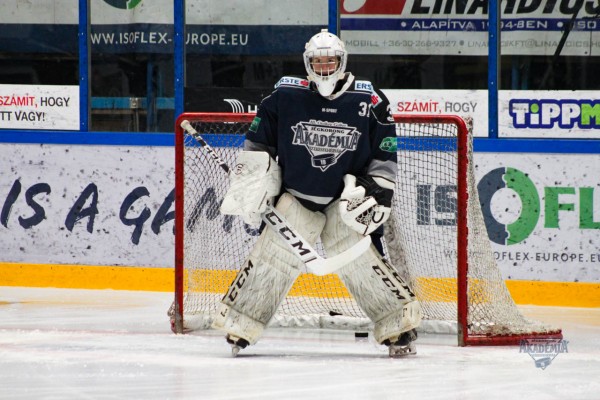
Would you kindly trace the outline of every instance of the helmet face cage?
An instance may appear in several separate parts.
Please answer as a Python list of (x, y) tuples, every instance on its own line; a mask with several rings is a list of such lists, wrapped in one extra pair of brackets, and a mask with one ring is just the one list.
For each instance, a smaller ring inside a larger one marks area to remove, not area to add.
[(321, 96), (327, 96), (331, 95), (338, 80), (342, 78), (346, 67), (347, 55), (343, 42), (336, 36), (324, 30), (320, 33), (312, 37), (306, 45), (304, 55), (304, 61), (309, 80), (314, 81)]
[(331, 76), (336, 73), (342, 64), (343, 52), (338, 50), (331, 50), (327, 49), (325, 50), (318, 50), (307, 53), (309, 63), (309, 67), (314, 74), (323, 77)]

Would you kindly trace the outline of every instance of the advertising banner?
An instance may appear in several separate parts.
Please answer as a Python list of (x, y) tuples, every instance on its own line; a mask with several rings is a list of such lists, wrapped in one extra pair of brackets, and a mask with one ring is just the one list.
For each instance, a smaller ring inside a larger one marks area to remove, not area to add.
[(488, 95), (486, 90), (409, 90), (385, 89), (384, 92), (391, 104), (393, 114), (408, 114), (417, 115), (432, 114), (457, 115), (464, 118), (470, 116), (473, 120), (473, 134), (477, 137), (488, 137)]
[(598, 91), (525, 91), (499, 91), (499, 137), (524, 138), (590, 139), (600, 139), (600, 97)]
[[(340, 0), (341, 36), (350, 52), (357, 54), (488, 55), (488, 24), (489, 6), (496, 3), (484, 0)], [(275, 3), (264, 0), (186, 0), (186, 8), (188, 52), (204, 54), (295, 54), (302, 50), (307, 39), (319, 29), (328, 26), (328, 2), (320, 0), (295, 1), (282, 0)], [(566, 39), (561, 55), (592, 56), (600, 53), (600, 4), (595, 0), (508, 0), (501, 2), (501, 53), (507, 55), (553, 55), (562, 39)], [(94, 50), (109, 53), (143, 52), (152, 53), (172, 53), (174, 6), (169, 0), (91, 0), (92, 45)], [(22, 50), (43, 52), (49, 49), (75, 51), (77, 31), (72, 28), (78, 24), (78, 10), (71, 0), (51, 0), (29, 1), (9, 0), (4, 2), (0, 19), (0, 51)], [(2, 38), (35, 39), (33, 43), (27, 41), (3, 40)]]
[(34, 1), (12, 0), (2, 0), (2, 11), (0, 14), (0, 25), (5, 24), (13, 24), (17, 25), (28, 24), (78, 24), (78, 2), (70, 0), (38, 0)]
[[(174, 172), (172, 147), (43, 145), (2, 144), (0, 148), (0, 168), (4, 171), (0, 183), (0, 251), (5, 262), (51, 263), (164, 267), (173, 265)], [(598, 173), (600, 155), (509, 154), (475, 153), (474, 164), (482, 209), (495, 257), (505, 278), (530, 280), (600, 282), (600, 180)], [(433, 221), (438, 212), (432, 200), (430, 213)]]
[[(328, 23), (328, 3), (320, 0), (309, 0), (300, 2), (293, 0), (282, 0), (275, 3), (264, 0), (237, 0), (229, 1), (207, 0), (187, 0), (185, 4), (186, 10), (186, 52), (201, 54), (249, 54), (260, 55), (283, 54), (298, 54), (303, 51), (305, 42)], [(90, 0), (91, 32), (90, 36), (93, 52), (112, 53), (147, 53), (172, 54), (174, 39), (174, 3), (168, 0)], [(9, 0), (7, 4), (3, 4), (0, 16), (0, 51), (29, 52), (65, 51), (72, 52), (77, 51), (77, 35), (78, 13), (71, 0), (47, 0), (28, 2)]]
[(548, 154), (507, 154), (475, 153), (475, 164), (480, 200), (489, 237), (492, 242), (496, 259), (506, 278), (559, 281), (600, 281), (600, 177), (598, 173), (600, 166), (600, 156), (575, 154), (556, 155)]
[[(489, 6), (495, 6), (496, 1), (482, 0), (341, 0), (341, 35), (350, 52), (362, 54), (416, 54), (463, 55), (480, 56), (488, 54), (488, 24)], [(600, 10), (600, 3), (594, 0), (507, 0), (501, 2), (500, 18), (501, 22), (501, 53), (507, 55), (553, 55), (564, 35), (566, 40), (561, 54), (585, 56), (600, 54), (600, 21), (597, 17)], [(573, 19), (573, 29), (567, 28)]]
[(23, 129), (46, 130), (79, 130), (79, 86), (31, 85), (0, 85), (0, 129)]
[(0, 185), (0, 252), (6, 262), (52, 263), (164, 267), (173, 266), (174, 155), (172, 147), (141, 147), (46, 145), (22, 145), (2, 144), (0, 167), (4, 171)]

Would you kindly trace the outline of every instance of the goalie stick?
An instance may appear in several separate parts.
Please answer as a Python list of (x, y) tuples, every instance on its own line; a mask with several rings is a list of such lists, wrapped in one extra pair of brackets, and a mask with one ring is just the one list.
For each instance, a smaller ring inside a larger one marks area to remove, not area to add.
[[(317, 252), (293, 227), (275, 208), (268, 204), (265, 212), (261, 215), (261, 219), (272, 229), (277, 232), (290, 249), (307, 267), (313, 274), (321, 276), (335, 272), (336, 270), (354, 260), (367, 251), (371, 244), (370, 236), (366, 236), (353, 246), (341, 253), (335, 256), (327, 258), (321, 257)], [(231, 169), (193, 127), (188, 120), (181, 121), (181, 127), (195, 139), (205, 151), (207, 155), (223, 169), (228, 175)]]

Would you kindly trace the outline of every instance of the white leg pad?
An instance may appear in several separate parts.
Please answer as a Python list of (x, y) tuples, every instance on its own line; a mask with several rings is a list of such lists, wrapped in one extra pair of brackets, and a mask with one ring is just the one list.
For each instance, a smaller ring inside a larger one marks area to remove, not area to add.
[(250, 344), (254, 344), (262, 334), (265, 327), (265, 323), (260, 322), (240, 313), (226, 304), (221, 303), (219, 309), (212, 326), (213, 328), (221, 330), (235, 337), (247, 339)]
[[(380, 344), (387, 339), (395, 339), (402, 333), (419, 326), (422, 317), (421, 306), (408, 286), (389, 263), (383, 259), (375, 247), (371, 244), (371, 248), (353, 262), (339, 269), (337, 273), (357, 303), (365, 313), (374, 323), (374, 337)], [(336, 201), (325, 210), (327, 221), (321, 236), (327, 255), (331, 257), (344, 251), (359, 241), (363, 236), (349, 227), (341, 220)]]
[[(284, 299), (304, 265), (278, 236), (279, 234), (266, 226), (255, 246), (222, 300), (221, 304), (212, 326), (229, 334), (247, 340), (251, 345), (256, 342)], [(322, 213), (312, 212), (303, 207), (295, 198), (287, 193), (283, 193), (276, 207), (304, 238), (312, 244), (315, 243), (325, 223), (325, 217)]]
[(395, 312), (385, 317), (375, 324), (374, 331), (374, 337), (380, 344), (388, 338), (393, 343), (402, 333), (417, 328), (420, 324), (422, 317), (422, 311), (419, 302), (415, 300), (405, 304), (400, 311)]

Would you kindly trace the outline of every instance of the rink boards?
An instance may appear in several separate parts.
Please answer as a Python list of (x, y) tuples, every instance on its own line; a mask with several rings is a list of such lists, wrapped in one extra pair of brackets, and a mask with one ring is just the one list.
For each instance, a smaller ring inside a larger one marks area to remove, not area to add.
[[(174, 158), (173, 148), (168, 146), (39, 144), (3, 143), (0, 148), (4, 156), (0, 162), (4, 173), (0, 182), (0, 255), (0, 286), (35, 286), (132, 289), (172, 291)], [(574, 300), (593, 305), (600, 285), (600, 243), (597, 239), (600, 226), (600, 189), (596, 171), (600, 156), (595, 154), (475, 153), (474, 160), (477, 179), (492, 188), (494, 183), (505, 182), (496, 189), (489, 189), (487, 195), (492, 204), (488, 215), (497, 231), (512, 229), (516, 226), (526, 227), (516, 231), (522, 240), (514, 244), (497, 240), (492, 243), (496, 259), (517, 302), (531, 304), (541, 301), (556, 304), (572, 304)], [(518, 195), (529, 189), (528, 198), (536, 201), (524, 205)], [(522, 177), (519, 187), (507, 183), (507, 177)], [(528, 224), (514, 224), (524, 218)]]

